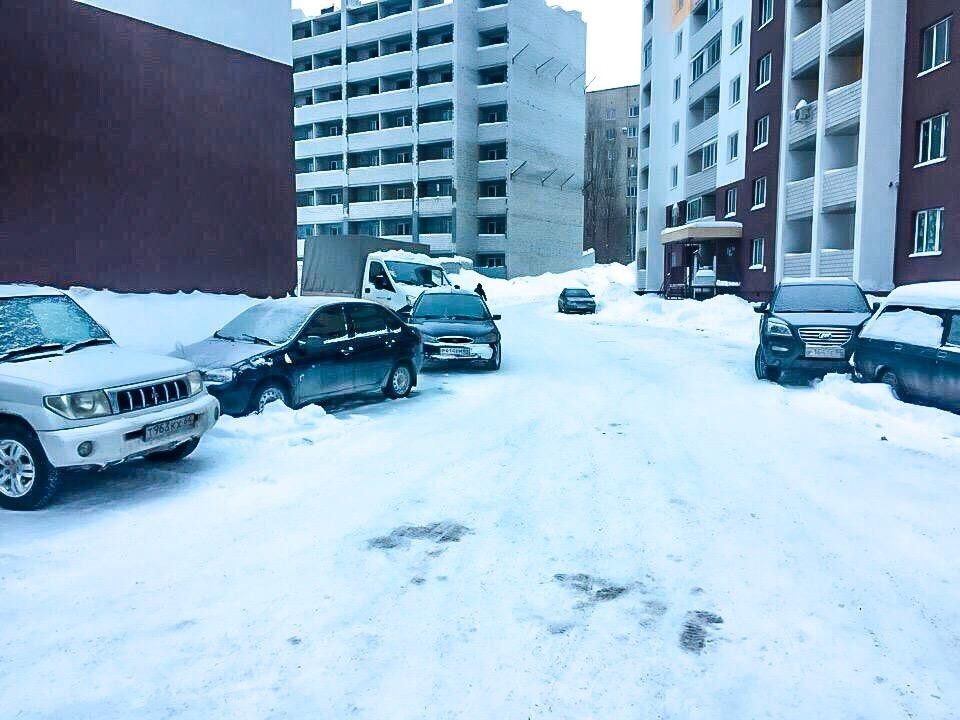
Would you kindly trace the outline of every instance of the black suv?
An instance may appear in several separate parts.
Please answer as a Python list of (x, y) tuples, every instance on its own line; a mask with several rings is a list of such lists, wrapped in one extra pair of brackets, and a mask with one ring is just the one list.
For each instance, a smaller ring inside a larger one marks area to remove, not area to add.
[(755, 369), (758, 379), (779, 381), (787, 371), (796, 371), (816, 375), (852, 372), (851, 358), (863, 325), (871, 317), (871, 308), (861, 288), (853, 281), (842, 279), (805, 279), (801, 280), (785, 280), (776, 288), (771, 302), (758, 305), (755, 310), (763, 316), (760, 325), (760, 340), (755, 359)]
[(405, 324), (394, 312), (374, 302), (336, 298), (288, 298), (263, 302), (245, 311), (208, 339), (182, 349), (181, 354), (199, 367), (210, 394), (218, 398), (225, 414), (238, 416), (261, 411), (269, 403), (278, 401), (294, 408), (336, 396), (378, 391), (391, 398), (407, 397), (417, 382), (417, 375), (423, 363), (423, 349), (419, 333)]

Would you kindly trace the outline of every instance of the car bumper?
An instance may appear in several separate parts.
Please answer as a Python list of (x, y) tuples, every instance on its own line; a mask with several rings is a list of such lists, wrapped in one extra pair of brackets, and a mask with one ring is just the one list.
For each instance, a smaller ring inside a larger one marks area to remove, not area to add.
[[(488, 344), (452, 344), (448, 345), (424, 345), (424, 359), (427, 364), (439, 364), (481, 362), (490, 361), (494, 356), (494, 345)], [(443, 352), (447, 349), (465, 349), (469, 354), (459, 355), (453, 355)]]
[(563, 308), (563, 312), (571, 314), (591, 314), (595, 313), (597, 309), (595, 305), (585, 306), (575, 306), (565, 305)]
[(805, 345), (796, 341), (788, 343), (778, 340), (768, 340), (764, 345), (764, 358), (769, 366), (780, 370), (827, 374), (828, 373), (847, 373), (853, 370), (851, 359), (853, 352), (851, 347), (845, 348), (843, 358), (830, 359), (810, 358), (805, 357)]
[[(213, 426), (219, 417), (219, 402), (209, 394), (203, 394), (189, 402), (166, 408), (159, 412), (112, 419), (99, 424), (62, 430), (39, 432), (38, 437), (51, 464), (59, 468), (98, 468), (116, 464), (153, 452), (169, 449), (202, 435)], [(150, 441), (144, 439), (145, 426), (193, 414), (196, 418), (194, 425), (177, 433)], [(85, 442), (93, 443), (93, 451), (83, 458), (78, 452), (79, 445)]]

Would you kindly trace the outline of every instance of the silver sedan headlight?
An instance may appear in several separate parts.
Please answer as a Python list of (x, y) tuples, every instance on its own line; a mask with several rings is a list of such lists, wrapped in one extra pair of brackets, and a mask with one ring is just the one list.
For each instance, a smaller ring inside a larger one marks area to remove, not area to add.
[(100, 390), (44, 397), (44, 403), (45, 407), (60, 416), (72, 420), (82, 420), (108, 416), (113, 414), (111, 406), (106, 392)]
[(209, 385), (218, 385), (233, 382), (235, 375), (233, 368), (219, 368), (204, 371), (203, 376), (203, 380)]

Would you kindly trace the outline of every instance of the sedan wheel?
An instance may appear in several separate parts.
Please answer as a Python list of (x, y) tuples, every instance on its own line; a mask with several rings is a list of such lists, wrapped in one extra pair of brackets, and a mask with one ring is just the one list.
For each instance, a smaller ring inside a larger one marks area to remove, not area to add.
[(413, 385), (413, 377), (410, 368), (405, 364), (398, 364), (393, 369), (388, 379), (384, 392), (387, 397), (394, 399), (406, 397), (411, 393)]
[(270, 403), (278, 402), (288, 404), (288, 402), (285, 391), (280, 387), (276, 385), (269, 385), (262, 388), (256, 397), (256, 401), (254, 407), (254, 412), (261, 414)]
[(899, 379), (895, 373), (891, 371), (885, 371), (881, 378), (881, 382), (889, 386), (894, 397), (899, 400), (905, 400), (904, 394), (901, 388)]

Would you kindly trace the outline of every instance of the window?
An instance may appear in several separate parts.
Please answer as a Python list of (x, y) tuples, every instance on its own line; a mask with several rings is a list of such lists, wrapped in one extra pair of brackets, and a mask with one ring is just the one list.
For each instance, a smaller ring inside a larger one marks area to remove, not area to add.
[(948, 17), (924, 30), (921, 64), (921, 73), (928, 72), (943, 66), (950, 62), (950, 33), (952, 17)]
[(632, 105), (629, 110), (629, 117), (634, 118), (638, 118), (640, 114), (640, 109), (639, 105)]
[(653, 41), (649, 40), (645, 45), (643, 51), (643, 68), (645, 69), (649, 68), (652, 63), (653, 57)]
[(611, 128), (606, 130), (606, 137), (607, 141), (614, 141), (616, 138), (616, 131)]
[(633, 185), (627, 186), (627, 197), (637, 197), (637, 186)]
[(725, 209), (726, 217), (731, 217), (737, 214), (738, 196), (738, 189), (735, 187), (726, 190), (726, 198)]
[(627, 147), (627, 159), (636, 159), (638, 156), (638, 149), (634, 147)]
[(683, 31), (681, 30), (675, 34), (675, 56), (681, 55), (683, 48)]
[(679, 181), (679, 170), (677, 165), (671, 166), (671, 188), (674, 189), (678, 187)]
[(307, 337), (314, 337), (319, 338), (325, 342), (331, 342), (346, 339), (347, 335), (347, 330), (343, 311), (341, 306), (330, 308), (325, 308), (317, 312), (309, 322), (303, 334)]
[[(638, 214), (638, 219), (637, 224), (640, 232), (647, 231), (648, 227), (648, 214), (647, 209), (641, 209)], [(960, 326), (960, 323), (957, 324)]]
[(679, 144), (680, 138), (680, 122), (678, 121), (673, 123), (672, 130), (672, 144), (675, 146)]
[(736, 132), (728, 136), (728, 162), (731, 162), (739, 158), (739, 132)]
[(758, 20), (759, 18), (758, 28), (762, 28), (767, 24), (772, 21), (773, 17), (774, 5), (773, 0), (758, 0), (759, 4), (759, 11)]
[(751, 264), (750, 269), (762, 269), (764, 265), (764, 248), (765, 242), (763, 238), (756, 238), (752, 242)]
[(606, 115), (608, 120), (615, 120), (616, 118), (616, 109), (614, 108), (608, 108), (607, 111)]
[(755, 121), (755, 132), (754, 139), (755, 141), (754, 150), (760, 149), (766, 146), (769, 142), (770, 116), (766, 115)]
[(707, 5), (707, 20), (712, 19), (722, 8), (722, 0), (708, 0)]
[(686, 206), (686, 222), (689, 223), (701, 219), (703, 206), (702, 198), (689, 199)]
[(716, 166), (717, 162), (717, 142), (712, 142), (702, 148), (701, 155), (701, 170), (706, 170)]
[(740, 102), (741, 98), (741, 76), (738, 76), (733, 79), (730, 84), (730, 107), (734, 106)]
[(766, 203), (767, 189), (767, 179), (765, 176), (755, 179), (753, 187), (753, 205), (752, 210), (756, 210), (765, 207)]
[(352, 336), (360, 336), (384, 333), (388, 330), (387, 320), (388, 316), (385, 310), (376, 305), (370, 304), (357, 304), (346, 306), (352, 322)]
[(960, 312), (955, 312), (952, 316), (950, 329), (946, 340), (946, 344), (957, 347), (960, 347)]
[(914, 255), (940, 253), (942, 245), (943, 219), (944, 208), (920, 210), (916, 213)]
[(696, 55), (691, 64), (692, 77), (690, 82), (695, 82), (707, 71), (719, 63), (721, 51), (721, 36), (718, 34), (710, 43), (706, 48)]
[(949, 113), (944, 114), (929, 118), (921, 122), (919, 132), (919, 141), (918, 164), (921, 165), (929, 163), (939, 162), (946, 159), (947, 138)]
[(742, 46), (743, 40), (743, 19), (741, 18), (733, 24), (731, 32), (731, 53)]
[(756, 89), (758, 90), (771, 83), (772, 63), (772, 53), (768, 53), (759, 60), (757, 66), (757, 76)]
[(673, 100), (676, 101), (680, 99), (681, 93), (681, 76), (675, 76), (673, 83)]
[(635, 126), (630, 126), (627, 130), (627, 136), (630, 138), (637, 138), (638, 134), (638, 128)]

